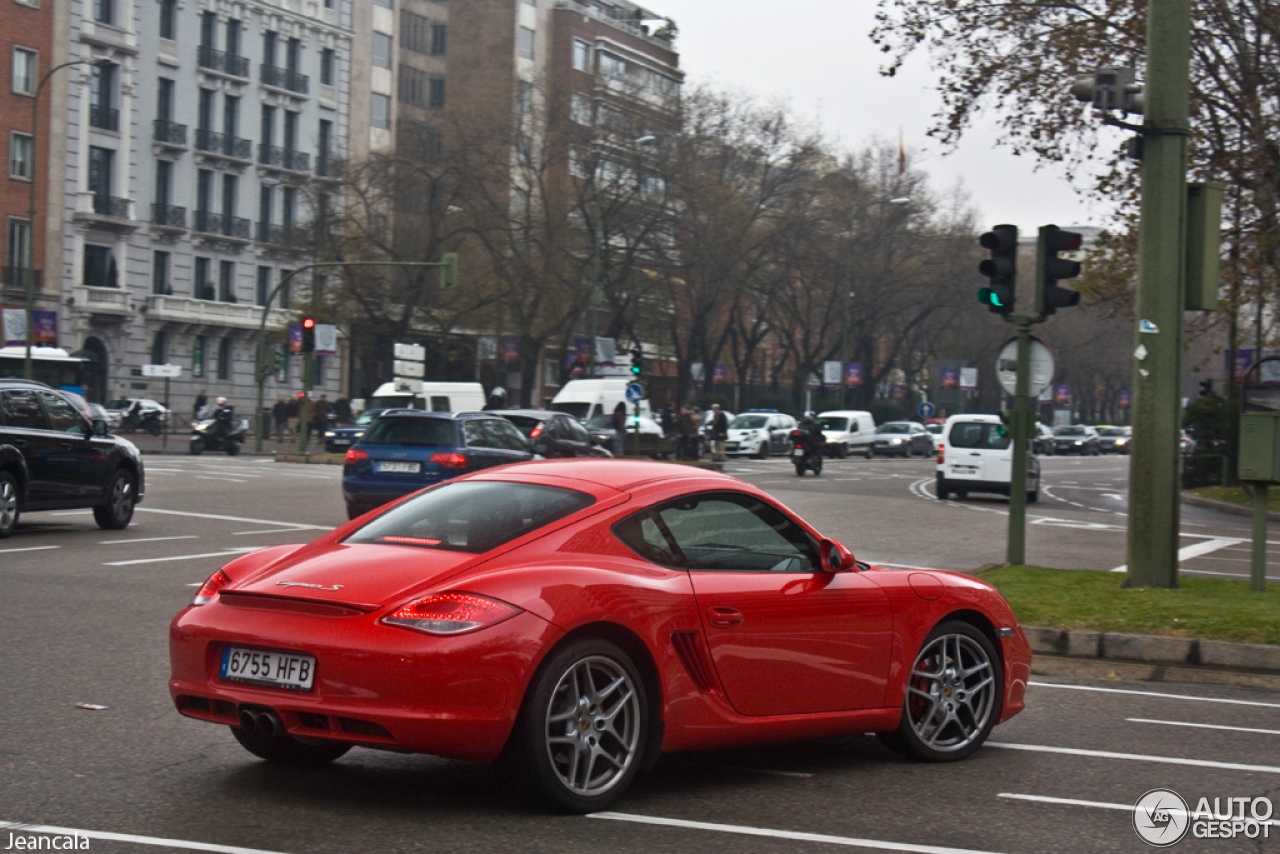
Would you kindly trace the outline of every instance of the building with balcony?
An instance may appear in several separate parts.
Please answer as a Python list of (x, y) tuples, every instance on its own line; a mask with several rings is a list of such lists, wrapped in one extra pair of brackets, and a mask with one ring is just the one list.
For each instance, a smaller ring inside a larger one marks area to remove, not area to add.
[[(186, 413), (200, 389), (227, 396), (246, 413), (256, 394), (254, 375), (258, 330), (264, 319), (282, 368), (267, 380), (268, 400), (301, 387), (301, 360), (288, 356), (284, 327), (297, 313), (288, 307), (308, 297), (311, 278), (301, 274), (267, 306), (268, 297), (292, 271), (310, 262), (294, 232), (312, 217), (306, 205), (340, 176), (348, 133), (352, 0), (72, 0), (44, 5), (69, 9), (60, 39), (69, 58), (97, 61), (66, 69), (64, 174), (59, 177), (57, 262), (45, 266), (45, 289), (58, 288), (60, 346), (91, 358), (93, 369), (86, 391), (90, 399), (156, 395), (159, 387), (140, 374), (144, 364), (167, 363), (182, 367), (182, 377), (170, 383), (171, 405)], [(323, 359), (316, 388), (336, 397), (341, 359)]]

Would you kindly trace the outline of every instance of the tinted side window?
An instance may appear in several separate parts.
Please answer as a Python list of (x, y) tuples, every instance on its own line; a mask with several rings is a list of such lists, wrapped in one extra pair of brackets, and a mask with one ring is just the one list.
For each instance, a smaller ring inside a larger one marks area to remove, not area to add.
[(483, 427), (488, 435), (491, 447), (519, 451), (527, 451), (529, 446), (522, 435), (508, 422), (504, 420), (491, 419), (483, 421)]
[(584, 426), (579, 422), (573, 419), (564, 419), (563, 423), (567, 426), (567, 430), (570, 436), (575, 440), (584, 443), (590, 443), (590, 437)]
[(464, 441), (467, 447), (487, 448), (492, 446), (488, 433), (485, 431), (481, 422), (477, 420), (462, 421)]
[(686, 567), (695, 570), (812, 572), (818, 564), (817, 546), (807, 533), (779, 510), (761, 499), (750, 496), (729, 494), (709, 494), (681, 499), (658, 509), (656, 515), (663, 533), (677, 549)]
[(51, 425), (51, 429), (58, 431), (75, 433), (83, 437), (89, 435), (87, 424), (71, 403), (65, 398), (53, 392), (41, 391), (39, 393)]
[(1001, 424), (978, 422), (958, 422), (952, 425), (949, 436), (951, 447), (962, 448), (1004, 450), (1009, 446), (1011, 439)]
[(436, 412), (447, 412), (451, 411), (449, 399), (447, 396), (432, 396), (430, 399), (431, 407), (431, 411)]
[(10, 427), (33, 429), (48, 429), (48, 424), (40, 407), (34, 391), (16, 389), (3, 392), (4, 423)]

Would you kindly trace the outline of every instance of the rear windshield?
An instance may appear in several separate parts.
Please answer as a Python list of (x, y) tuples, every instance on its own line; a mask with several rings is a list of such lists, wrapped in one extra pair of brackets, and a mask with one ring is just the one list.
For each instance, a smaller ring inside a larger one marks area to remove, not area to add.
[(106, 409), (124, 409), (128, 408), (132, 401), (128, 399), (116, 399), (108, 402), (106, 405)]
[(1062, 426), (1054, 429), (1054, 434), (1058, 436), (1081, 436), (1087, 434), (1083, 427), (1069, 426)]
[(362, 445), (386, 445), (441, 446), (448, 447), (457, 445), (454, 421), (439, 418), (407, 416), (403, 417), (387, 417), (376, 419), (360, 440)]
[(1101, 436), (1127, 436), (1128, 432), (1127, 428), (1119, 427), (1121, 428), (1103, 428), (1098, 431)]
[(962, 422), (953, 423), (950, 430), (949, 439), (951, 447), (962, 448), (1003, 450), (1009, 447), (1011, 438), (1003, 424), (986, 422)]
[(549, 406), (552, 410), (566, 413), (577, 419), (582, 420), (586, 418), (590, 411), (590, 402), (554, 402)]
[(817, 422), (820, 429), (831, 431), (844, 431), (848, 430), (849, 419), (841, 417), (818, 417)]
[(504, 415), (503, 417), (517, 428), (527, 437), (531, 437), (533, 431), (539, 424), (543, 423), (541, 419), (535, 417), (510, 415)]
[(368, 425), (381, 414), (385, 410), (381, 409), (371, 409), (363, 412), (355, 419), (354, 423), (358, 425)]
[(905, 434), (910, 432), (910, 425), (903, 423), (887, 423), (880, 426), (877, 432), (885, 434)]
[(503, 482), (463, 482), (442, 485), (404, 503), (378, 517), (346, 539), (345, 543), (398, 545), (481, 554), (594, 504), (594, 499), (585, 493), (557, 487)]
[(732, 429), (759, 429), (767, 426), (768, 416), (764, 415), (740, 415), (733, 420), (729, 426)]

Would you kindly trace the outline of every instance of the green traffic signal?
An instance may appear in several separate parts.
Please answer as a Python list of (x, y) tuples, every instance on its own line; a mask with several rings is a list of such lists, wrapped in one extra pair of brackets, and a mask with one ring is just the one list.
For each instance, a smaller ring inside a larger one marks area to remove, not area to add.
[(979, 244), (990, 252), (990, 257), (979, 264), (979, 273), (991, 280), (989, 285), (978, 290), (978, 300), (994, 313), (1007, 315), (1013, 312), (1016, 301), (1016, 263), (1018, 232), (1016, 226), (1004, 224), (996, 226), (979, 238)]

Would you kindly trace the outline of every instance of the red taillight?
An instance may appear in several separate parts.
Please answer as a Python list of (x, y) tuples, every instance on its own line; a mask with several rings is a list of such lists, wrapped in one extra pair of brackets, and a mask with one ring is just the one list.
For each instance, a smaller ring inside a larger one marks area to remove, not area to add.
[(430, 458), (430, 462), (435, 463), (445, 468), (464, 470), (467, 466), (467, 458), (461, 454), (454, 452), (440, 452), (433, 454)]
[(938, 447), (937, 456), (937, 464), (942, 465), (945, 461), (945, 445), (940, 444)]
[(454, 635), (469, 632), (498, 623), (520, 613), (521, 609), (503, 602), (467, 593), (452, 592), (433, 595), (406, 605), (384, 618), (382, 622), (434, 635)]
[(221, 570), (218, 570), (201, 586), (191, 604), (195, 606), (207, 604), (226, 586), (231, 583), (231, 579)]
[(530, 437), (532, 439), (536, 439), (542, 434), (544, 427), (544, 423), (540, 423), (532, 430)]
[(362, 449), (353, 448), (348, 450), (345, 456), (345, 464), (349, 464), (368, 459), (368, 455), (366, 451)]

